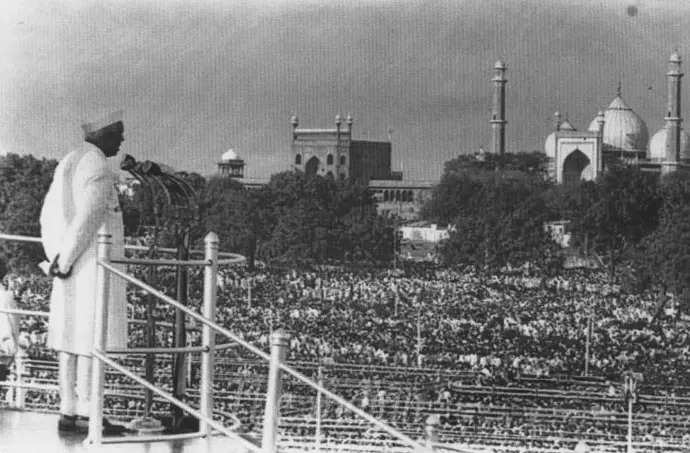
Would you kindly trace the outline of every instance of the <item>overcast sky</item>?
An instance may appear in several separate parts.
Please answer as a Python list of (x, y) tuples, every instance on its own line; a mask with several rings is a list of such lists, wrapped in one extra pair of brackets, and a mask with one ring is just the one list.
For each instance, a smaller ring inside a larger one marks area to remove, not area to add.
[[(107, 109), (124, 109), (126, 133), (122, 151), (141, 159), (155, 159), (179, 169), (211, 174), (221, 154), (232, 147), (247, 161), (247, 176), (266, 177), (289, 166), (290, 115), (297, 114), (303, 127), (332, 127), (335, 114), (354, 115), (354, 138), (385, 140), (392, 129), (393, 170), (404, 169), (406, 179), (438, 178), (447, 159), (490, 145), (491, 70), (497, 58), (507, 62), (507, 151), (542, 150), (544, 138), (551, 131), (553, 111), (560, 110), (579, 129), (586, 127), (598, 111), (610, 103), (621, 78), (624, 100), (645, 119), (652, 135), (664, 123), (666, 61), (675, 48), (690, 62), (690, 0), (570, 0), (341, 1), (149, 1), (3, 0), (0, 9), (0, 151), (59, 158), (80, 142), (80, 122)], [(688, 99), (687, 79), (682, 94)]]

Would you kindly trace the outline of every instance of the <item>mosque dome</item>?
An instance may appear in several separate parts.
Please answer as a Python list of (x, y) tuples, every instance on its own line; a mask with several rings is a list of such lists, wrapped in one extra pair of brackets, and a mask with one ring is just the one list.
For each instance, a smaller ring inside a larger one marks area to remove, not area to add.
[[(629, 107), (625, 103), (619, 93), (604, 112), (604, 119), (603, 144), (610, 150), (617, 151), (640, 152), (646, 152), (649, 136), (647, 127), (644, 121)], [(588, 127), (588, 131), (597, 132), (599, 127), (596, 116)]]
[(548, 158), (555, 158), (556, 137), (556, 133), (552, 131), (552, 133), (548, 135), (545, 141), (544, 148), (545, 153)]
[(229, 149), (222, 155), (221, 160), (224, 161), (232, 160), (236, 160), (238, 159), (238, 155), (237, 154), (233, 149)]
[[(654, 134), (654, 135), (650, 141), (649, 146), (649, 159), (654, 160), (661, 161), (665, 160), (666, 148), (666, 142), (668, 131), (668, 127), (664, 127)], [(681, 129), (680, 138), (680, 160), (690, 160), (690, 138), (683, 128)]]

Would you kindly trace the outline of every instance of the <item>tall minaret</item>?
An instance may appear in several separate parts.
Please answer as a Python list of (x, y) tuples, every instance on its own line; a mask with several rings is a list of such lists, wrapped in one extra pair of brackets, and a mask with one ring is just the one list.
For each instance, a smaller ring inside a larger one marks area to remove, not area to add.
[(507, 122), (505, 119), (505, 87), (508, 80), (505, 78), (506, 64), (499, 60), (494, 67), (495, 74), (492, 80), (494, 84), (494, 90), (492, 110), (492, 114), (490, 122), (492, 127), (492, 153), (500, 155), (503, 155), (505, 151), (505, 126)]
[(683, 75), (681, 71), (681, 59), (676, 51), (670, 56), (669, 63), (669, 69), (667, 73), (668, 98), (666, 122), (667, 133), (665, 153), (665, 161), (662, 165), (662, 172), (674, 171), (680, 160), (680, 147), (681, 125), (682, 121), (681, 112), (681, 79)]
[(555, 131), (559, 131), (560, 130), (561, 120), (561, 115), (559, 111), (556, 111), (554, 114), (554, 129)]

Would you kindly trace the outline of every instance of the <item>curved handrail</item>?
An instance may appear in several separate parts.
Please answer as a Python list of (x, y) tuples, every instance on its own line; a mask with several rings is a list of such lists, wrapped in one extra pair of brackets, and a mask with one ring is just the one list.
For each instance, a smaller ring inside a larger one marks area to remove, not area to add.
[(246, 447), (253, 451), (260, 451), (257, 446), (245, 439), (241, 436), (213, 420), (206, 417), (197, 410), (160, 389), (154, 385), (123, 367), (116, 362), (110, 359), (101, 351), (94, 349), (92, 353), (94, 357), (100, 360), (104, 363), (166, 400), (192, 415), (203, 421), (216, 430), (229, 437), (240, 441)]
[(133, 265), (163, 266), (205, 266), (209, 264), (207, 260), (187, 260), (163, 259), (152, 259), (130, 258), (118, 258), (116, 259), (111, 259), (110, 262), (118, 264)]
[(0, 307), (0, 313), (13, 314), (31, 316), (49, 317), (49, 312), (45, 311), (39, 311), (27, 310), (19, 309), (5, 308)]
[[(218, 264), (240, 264), (247, 260), (245, 257), (239, 254), (219, 251), (218, 256), (225, 259), (218, 260)], [(24, 242), (41, 243), (41, 238), (37, 237), (21, 235), (16, 235), (0, 233), (0, 240)], [(125, 244), (124, 247), (126, 250), (149, 251), (151, 247), (129, 244)], [(167, 263), (165, 265), (201, 265), (201, 260), (176, 261), (177, 264)], [(177, 249), (173, 248), (160, 247), (156, 247), (156, 251), (164, 253), (177, 253)], [(190, 254), (203, 254), (204, 250), (198, 250), (194, 249), (189, 251)], [(146, 261), (156, 261), (154, 260), (136, 260), (139, 261), (145, 261), (137, 264), (147, 264)], [(189, 264), (178, 264), (180, 263), (191, 263)], [(160, 260), (164, 262), (169, 260)]]
[[(265, 360), (271, 362), (270, 356), (223, 327), (191, 310), (182, 304), (136, 278), (112, 266), (109, 261), (103, 261), (99, 259), (97, 264), (107, 271), (139, 287), (205, 325), (212, 330), (226, 336), (239, 345)], [(303, 374), (284, 363), (279, 363), (278, 368), (334, 401), (378, 428), (411, 447), (423, 451), (425, 447), (410, 437), (365, 412), (348, 401), (326, 389)], [(239, 440), (248, 448), (252, 450), (258, 450), (256, 445), (224, 427), (213, 420), (151, 384), (107, 357), (104, 352), (94, 348), (92, 353), (94, 358), (116, 370), (168, 401), (200, 419), (209, 426), (231, 437)], [(245, 260), (243, 256), (236, 254), (216, 251), (215, 262), (204, 262), (205, 265), (230, 264), (237, 264)], [(17, 235), (9, 235), (0, 233), (0, 239), (39, 243), (41, 238)], [(100, 433), (100, 419), (92, 417), (93, 426), (89, 426), (90, 437), (92, 429)], [(133, 250), (148, 251), (150, 247), (126, 245), (126, 249)], [(176, 249), (157, 248), (158, 251), (176, 253)], [(100, 434), (96, 434), (90, 441), (101, 441)], [(137, 260), (137, 264), (149, 264), (148, 260)], [(187, 261), (183, 263), (174, 262), (175, 265), (188, 265)], [(190, 253), (206, 253), (196, 250), (190, 250)], [(160, 260), (164, 261), (167, 266), (174, 261)], [(96, 413), (100, 413), (102, 409), (95, 409)], [(219, 255), (226, 259), (218, 260)], [(103, 405), (101, 401), (95, 405)], [(189, 261), (193, 264), (199, 263)]]
[[(230, 331), (211, 321), (146, 283), (118, 269), (107, 262), (99, 261), (99, 265), (111, 273), (130, 283), (135, 285), (161, 300), (165, 302), (213, 330), (229, 338), (251, 352), (267, 361), (271, 360), (270, 355), (242, 339)], [(331, 392), (283, 362), (279, 364), (281, 370), (291, 375), (308, 386), (334, 401), (395, 438), (414, 448), (425, 449), (418, 442), (367, 413), (343, 398)]]

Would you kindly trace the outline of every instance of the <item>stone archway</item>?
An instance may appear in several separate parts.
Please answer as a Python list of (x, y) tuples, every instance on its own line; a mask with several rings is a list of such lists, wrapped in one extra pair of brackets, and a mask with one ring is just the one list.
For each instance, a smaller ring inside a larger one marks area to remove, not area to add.
[(307, 161), (305, 167), (305, 173), (308, 175), (313, 175), (317, 174), (320, 166), (320, 162), (318, 158), (314, 156)]
[(583, 152), (578, 149), (576, 149), (567, 156), (563, 163), (563, 183), (567, 184), (579, 182), (583, 178), (583, 174), (586, 168), (590, 165), (591, 161)]

